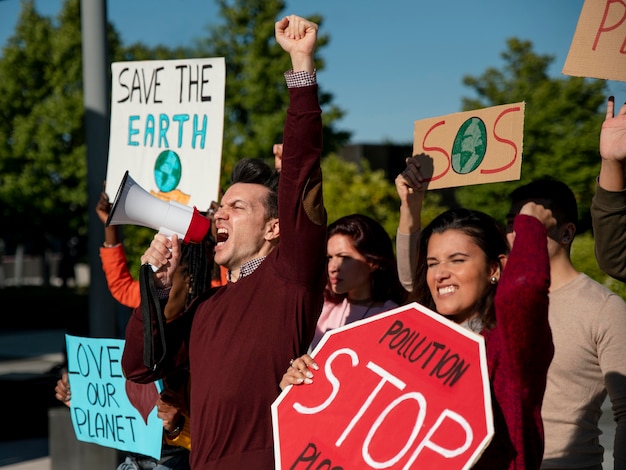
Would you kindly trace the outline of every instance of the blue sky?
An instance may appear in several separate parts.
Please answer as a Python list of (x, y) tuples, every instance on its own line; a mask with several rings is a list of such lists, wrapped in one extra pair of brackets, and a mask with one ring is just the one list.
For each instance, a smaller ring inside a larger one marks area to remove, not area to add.
[[(330, 44), (320, 51), (326, 62), (326, 70), (319, 75), (320, 84), (334, 95), (336, 104), (347, 112), (338, 127), (353, 132), (352, 143), (412, 142), (413, 121), (460, 111), (462, 96), (472, 96), (472, 90), (462, 85), (462, 77), (468, 75), (479, 76), (489, 67), (501, 68), (506, 39), (513, 37), (531, 41), (537, 54), (555, 56), (550, 75), (560, 77), (584, 0), (481, 0), (470, 2), (463, 0), (432, 1), (414, 0), (287, 0), (286, 12), (306, 16), (316, 12), (324, 17), (323, 31), (331, 36)], [(216, 3), (210, 0), (111, 0), (108, 4), (108, 16), (126, 43), (139, 41), (150, 44), (186, 45), (205, 35), (206, 26), (219, 21)], [(0, 0), (0, 47), (4, 46), (14, 29), (21, 6), (20, 0)], [(35, 0), (39, 13), (56, 17), (63, 0)], [(626, 83), (609, 81), (610, 93), (615, 95), (617, 102), (626, 101)]]

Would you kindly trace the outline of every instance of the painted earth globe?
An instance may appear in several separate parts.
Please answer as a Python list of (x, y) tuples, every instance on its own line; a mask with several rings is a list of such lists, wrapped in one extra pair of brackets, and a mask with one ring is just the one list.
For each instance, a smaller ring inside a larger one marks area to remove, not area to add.
[(179, 157), (175, 152), (168, 150), (160, 153), (156, 160), (154, 167), (154, 175), (156, 184), (160, 191), (165, 192), (169, 192), (175, 189), (178, 185), (180, 181), (182, 172), (182, 165)]
[(476, 170), (485, 157), (486, 151), (487, 134), (485, 124), (480, 118), (472, 117), (464, 122), (457, 133), (453, 144), (451, 162), (452, 167), (455, 172), (459, 174), (468, 174)]

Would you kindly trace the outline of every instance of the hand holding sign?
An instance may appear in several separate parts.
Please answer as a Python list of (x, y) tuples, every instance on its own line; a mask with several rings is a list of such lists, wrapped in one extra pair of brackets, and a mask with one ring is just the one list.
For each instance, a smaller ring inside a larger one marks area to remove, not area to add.
[[(355, 322), (327, 333), (314, 352), (315, 362), (320, 366), (311, 385), (295, 385), (287, 387), (272, 406), (277, 468), (467, 468), (475, 462), (493, 435), (490, 394), (483, 338), (468, 331), (417, 304), (412, 304), (363, 320)], [(305, 357), (292, 362), (300, 374), (314, 363)], [(297, 381), (304, 378), (289, 372)]]
[(67, 372), (63, 372), (62, 376), (57, 382), (55, 389), (55, 397), (64, 404), (69, 407), (71, 403), (71, 395), (69, 383), (68, 376)]
[(158, 419), (155, 404), (159, 396), (155, 384), (131, 385), (131, 387), (141, 387), (144, 399), (139, 401), (140, 412), (130, 401), (126, 393), (127, 382), (122, 373), (120, 363), (124, 340), (109, 339), (83, 338), (66, 335), (68, 358), (68, 373), (72, 391), (71, 410), (72, 421), (77, 439), (83, 441), (160, 458), (163, 427), (162, 421)]
[(299, 358), (291, 360), (289, 367), (279, 385), (282, 391), (289, 385), (310, 384), (313, 382), (313, 371), (319, 370), (319, 367), (313, 358), (307, 354), (305, 354)]

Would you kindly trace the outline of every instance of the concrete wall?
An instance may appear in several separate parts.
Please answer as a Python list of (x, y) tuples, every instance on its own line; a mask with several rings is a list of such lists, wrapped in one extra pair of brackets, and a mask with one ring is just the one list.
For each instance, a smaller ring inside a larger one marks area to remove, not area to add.
[(49, 456), (52, 470), (111, 470), (116, 468), (123, 459), (121, 454), (117, 450), (90, 443), (78, 441), (75, 436), (68, 408), (50, 408), (48, 416), (49, 426)]

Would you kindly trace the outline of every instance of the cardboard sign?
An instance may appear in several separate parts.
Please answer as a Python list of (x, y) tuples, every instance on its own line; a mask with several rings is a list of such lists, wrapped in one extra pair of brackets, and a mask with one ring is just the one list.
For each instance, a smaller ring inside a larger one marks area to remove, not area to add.
[(121, 358), (125, 341), (116, 339), (89, 338), (66, 335), (68, 362), (68, 373), (71, 392), (71, 417), (76, 437), (79, 441), (95, 443), (103, 446), (150, 456), (156, 459), (160, 459), (163, 430), (163, 421), (157, 417), (156, 402), (160, 394), (155, 383), (143, 385), (126, 381), (121, 371)]
[(511, 104), (458, 113), (416, 121), (414, 127), (414, 138), (413, 155), (420, 160), (422, 173), (426, 178), (427, 189), (435, 189), (505, 181), (518, 180), (521, 176), (523, 141), (523, 130), (525, 102)]
[(223, 58), (181, 60), (121, 62), (112, 64), (112, 96), (109, 156), (107, 171), (107, 193), (112, 200), (126, 170), (140, 186), (161, 199), (196, 207), (201, 211), (207, 210), (213, 200), (218, 201), (223, 134), (225, 81), (225, 62)]
[(474, 464), (490, 441), (494, 432), (484, 339), (418, 304), (414, 303), (327, 332), (312, 354), (321, 370), (314, 372), (313, 384), (287, 387), (272, 405), (276, 469), (313, 469), (468, 469)]
[(622, 0), (585, 0), (565, 64), (561, 73), (568, 75), (613, 80), (626, 81), (626, 3)]

